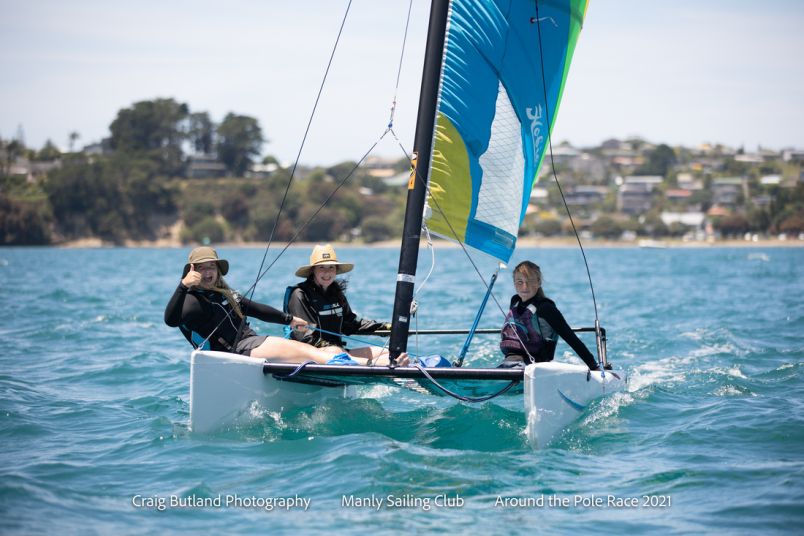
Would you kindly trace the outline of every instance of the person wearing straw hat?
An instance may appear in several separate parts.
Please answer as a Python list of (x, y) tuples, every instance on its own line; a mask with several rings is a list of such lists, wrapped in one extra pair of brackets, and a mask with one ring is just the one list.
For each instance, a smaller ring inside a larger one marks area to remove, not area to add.
[(321, 348), (334, 353), (346, 352), (352, 356), (374, 360), (386, 351), (378, 347), (366, 347), (347, 350), (341, 335), (349, 336), (371, 333), (379, 329), (391, 329), (388, 323), (360, 318), (352, 311), (344, 293), (348, 284), (344, 281), (335, 279), (337, 275), (348, 273), (354, 268), (354, 264), (338, 262), (336, 253), (330, 244), (315, 246), (308, 265), (300, 267), (295, 273), (296, 277), (306, 278), (303, 282), (288, 288), (286, 295), (286, 312), (307, 322), (311, 329), (296, 328), (290, 335), (291, 339)]
[[(300, 363), (309, 360), (323, 365), (333, 359), (332, 353), (303, 343), (282, 338), (257, 335), (244, 320), (247, 314), (265, 322), (288, 325), (292, 328), (307, 328), (307, 322), (303, 319), (282, 312), (270, 306), (245, 298), (229, 287), (222, 276), (228, 274), (229, 264), (227, 260), (218, 258), (216, 251), (210, 247), (200, 247), (192, 250), (183, 271), (182, 278), (165, 311), (165, 321), (168, 326), (178, 327), (194, 348), (235, 353), (280, 362)], [(245, 322), (240, 339), (234, 347), (240, 322)], [(388, 358), (378, 360), (377, 365), (388, 365)], [(367, 359), (353, 359), (359, 364), (369, 364)], [(408, 361), (406, 356), (400, 364), (405, 365)]]

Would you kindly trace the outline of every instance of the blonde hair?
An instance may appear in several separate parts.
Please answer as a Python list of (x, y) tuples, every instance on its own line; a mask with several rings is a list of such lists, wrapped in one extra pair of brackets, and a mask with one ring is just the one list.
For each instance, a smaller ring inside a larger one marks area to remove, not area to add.
[[(216, 279), (213, 285), (209, 290), (217, 292), (223, 295), (231, 305), (238, 316), (242, 319), (244, 318), (240, 310), (237, 299), (240, 295), (227, 284), (223, 278), (217, 263), (215, 263), (216, 269)], [(204, 290), (197, 286), (193, 286), (190, 290)]]
[(515, 267), (512, 274), (512, 278), (515, 279), (518, 272), (525, 276), (529, 286), (531, 285), (530, 281), (534, 279), (538, 280), (539, 287), (536, 294), (545, 299), (546, 297), (541, 286), (543, 282), (542, 274), (539, 266), (529, 261), (523, 261)]

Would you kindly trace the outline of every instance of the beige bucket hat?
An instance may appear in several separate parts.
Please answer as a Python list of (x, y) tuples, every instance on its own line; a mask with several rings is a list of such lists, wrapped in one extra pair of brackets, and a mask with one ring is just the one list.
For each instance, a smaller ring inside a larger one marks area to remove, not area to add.
[(223, 259), (218, 258), (216, 250), (210, 247), (199, 247), (192, 250), (188, 258), (188, 262), (184, 268), (182, 278), (186, 277), (190, 270), (191, 264), (195, 265), (207, 262), (215, 261), (222, 276), (228, 274), (229, 265), (228, 261)]
[(313, 267), (320, 265), (337, 265), (336, 274), (337, 275), (349, 272), (354, 269), (354, 264), (338, 262), (336, 254), (330, 243), (325, 245), (316, 245), (310, 258), (310, 264), (299, 268), (295, 273), (296, 277), (307, 278), (312, 273)]

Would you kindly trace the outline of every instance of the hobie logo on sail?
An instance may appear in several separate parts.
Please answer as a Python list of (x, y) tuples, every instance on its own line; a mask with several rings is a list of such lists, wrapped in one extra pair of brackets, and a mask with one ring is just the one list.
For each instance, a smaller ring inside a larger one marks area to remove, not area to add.
[[(534, 142), (534, 151), (533, 158), (534, 164), (539, 161), (540, 147), (545, 137), (540, 136), (540, 132), (542, 113), (541, 106), (538, 104), (536, 108), (526, 108), (527, 117), (531, 120), (531, 131)], [(537, 110), (534, 114), (533, 110)]]

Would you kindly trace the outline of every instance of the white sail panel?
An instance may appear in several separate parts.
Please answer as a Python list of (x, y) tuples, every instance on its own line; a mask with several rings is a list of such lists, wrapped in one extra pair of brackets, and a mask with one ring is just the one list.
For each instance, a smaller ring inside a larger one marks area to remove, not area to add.
[(483, 171), (477, 205), (475, 219), (507, 232), (516, 237), (520, 221), (525, 164), (525, 160), (522, 149), (521, 124), (512, 105), (505, 88), (500, 81), (498, 92), (495, 115), (491, 125), (491, 134), (487, 151), (479, 157), (479, 162)]

